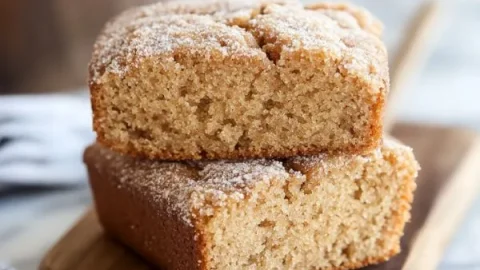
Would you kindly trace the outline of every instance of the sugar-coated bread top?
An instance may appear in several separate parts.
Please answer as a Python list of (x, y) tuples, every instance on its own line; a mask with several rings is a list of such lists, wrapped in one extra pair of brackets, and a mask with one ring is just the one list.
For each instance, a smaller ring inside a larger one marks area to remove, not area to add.
[(337, 66), (339, 74), (352, 77), (371, 86), (368, 91), (384, 91), (389, 87), (384, 84), (388, 77), (387, 56), (383, 43), (378, 39), (382, 29), (381, 24), (365, 10), (343, 4), (321, 3), (303, 7), (299, 2), (292, 0), (233, 0), (227, 1), (210, 0), (195, 2), (176, 2), (158, 3), (128, 10), (108, 23), (95, 44), (90, 67), (90, 85), (100, 85), (114, 76), (123, 77), (147, 59), (168, 70), (189, 68), (180, 62), (185, 58), (217, 65), (227, 65), (247, 63), (257, 66), (261, 69), (270, 69), (276, 66), (284, 66), (298, 58), (305, 58), (311, 61), (323, 61)]
[(229, 202), (237, 202), (249, 197), (258, 195), (255, 190), (262, 190), (271, 185), (276, 181), (282, 183), (315, 175), (321, 177), (333, 173), (348, 175), (349, 166), (364, 166), (369, 163), (377, 167), (381, 173), (383, 166), (389, 167), (394, 166), (405, 167), (416, 175), (418, 166), (413, 155), (412, 149), (392, 139), (386, 139), (381, 147), (366, 155), (321, 155), (306, 157), (297, 157), (284, 160), (264, 159), (255, 159), (240, 161), (203, 161), (167, 162), (139, 159), (121, 155), (97, 144), (91, 146), (85, 151), (84, 159), (89, 168), (97, 170), (103, 175), (107, 175), (116, 181), (119, 188), (132, 189), (143, 194), (146, 199), (153, 200), (160, 204), (167, 203), (169, 211), (173, 214), (178, 215), (189, 225), (193, 213), (202, 216), (210, 216), (214, 208), (224, 205)]

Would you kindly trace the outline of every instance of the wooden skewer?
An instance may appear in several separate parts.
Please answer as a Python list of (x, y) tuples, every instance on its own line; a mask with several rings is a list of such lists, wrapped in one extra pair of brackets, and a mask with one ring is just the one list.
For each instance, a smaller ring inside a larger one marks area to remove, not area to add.
[[(417, 236), (411, 245), (410, 255), (402, 269), (405, 270), (415, 269), (430, 270), (436, 269), (452, 236), (461, 223), (468, 210), (475, 199), (480, 187), (480, 183), (476, 180), (480, 172), (480, 168), (476, 165), (480, 159), (480, 139), (476, 139), (459, 167), (452, 176), (447, 186), (442, 189), (423, 227), (417, 234)], [(449, 213), (447, 217), (444, 213)]]
[(440, 5), (438, 1), (430, 0), (424, 2), (407, 29), (407, 32), (397, 53), (390, 70), (391, 78), (391, 83), (390, 92), (387, 104), (384, 121), (384, 129), (386, 133), (389, 133), (395, 121), (396, 113), (403, 97), (407, 94), (408, 90), (412, 88), (410, 84), (423, 68), (432, 50), (429, 50), (432, 46), (434, 42), (436, 33), (438, 29), (437, 23), (440, 17)]

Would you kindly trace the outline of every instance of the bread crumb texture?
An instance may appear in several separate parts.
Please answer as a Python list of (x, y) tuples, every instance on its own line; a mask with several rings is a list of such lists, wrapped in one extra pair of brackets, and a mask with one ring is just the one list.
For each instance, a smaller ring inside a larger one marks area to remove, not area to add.
[[(90, 146), (85, 155), (99, 215), (107, 230), (127, 243), (138, 252), (158, 265), (176, 269), (349, 269), (383, 261), (399, 252), (399, 242), (409, 215), (418, 167), (411, 149), (387, 138), (380, 148), (364, 155), (323, 155), (311, 157), (300, 157), (283, 160), (265, 160), (201, 162), (165, 162), (136, 159), (120, 155), (98, 145)], [(119, 208), (111, 203), (112, 197), (117, 191), (116, 201), (124, 201), (128, 207)], [(163, 225), (177, 219), (176, 225)], [(137, 227), (135, 231), (129, 230), (133, 223)], [(156, 239), (154, 244), (147, 245), (149, 240)]]
[(97, 40), (90, 65), (90, 85), (95, 129), (100, 143), (122, 153), (166, 160), (272, 157), (284, 157), (325, 152), (362, 153), (375, 148), (381, 140), (382, 114), (389, 81), (386, 49), (380, 39), (381, 24), (365, 10), (344, 4), (316, 4), (304, 7), (298, 1), (219, 1), (209, 0), (195, 3), (176, 2), (158, 3), (128, 10), (109, 22)]

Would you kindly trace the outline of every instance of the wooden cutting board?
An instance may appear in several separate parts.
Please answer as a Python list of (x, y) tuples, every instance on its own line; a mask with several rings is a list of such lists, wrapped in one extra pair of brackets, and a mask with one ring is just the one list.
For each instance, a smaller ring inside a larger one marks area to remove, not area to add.
[[(444, 250), (466, 212), (476, 196), (480, 185), (480, 139), (475, 133), (465, 130), (428, 126), (408, 125), (402, 124), (395, 127), (393, 131), (394, 136), (414, 148), (414, 152), (421, 165), (422, 169), (418, 178), (418, 185), (413, 206), (411, 222), (406, 226), (405, 235), (402, 239), (402, 253), (385, 263), (365, 268), (370, 270), (391, 269), (421, 270), (435, 269), (441, 258)], [(78, 222), (47, 254), (40, 265), (40, 270), (88, 270), (93, 269), (102, 270), (153, 269), (132, 251), (106, 236), (98, 222), (94, 210), (89, 210)]]

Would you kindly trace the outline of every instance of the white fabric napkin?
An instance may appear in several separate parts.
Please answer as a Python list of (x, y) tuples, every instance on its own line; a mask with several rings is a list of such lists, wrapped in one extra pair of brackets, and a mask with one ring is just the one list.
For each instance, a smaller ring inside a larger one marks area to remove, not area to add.
[(83, 182), (86, 174), (82, 161), (82, 154), (85, 147), (94, 140), (91, 124), (91, 109), (87, 91), (80, 91), (73, 94), (16, 95), (0, 96), (0, 187), (8, 185), (68, 185)]

